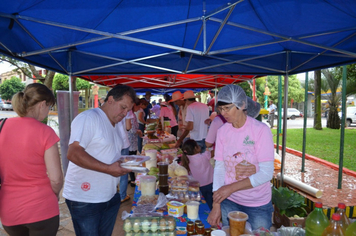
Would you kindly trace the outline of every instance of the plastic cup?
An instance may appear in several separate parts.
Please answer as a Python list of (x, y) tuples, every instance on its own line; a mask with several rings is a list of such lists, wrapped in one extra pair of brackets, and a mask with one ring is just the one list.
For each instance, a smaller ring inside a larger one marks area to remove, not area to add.
[(233, 211), (228, 213), (229, 222), (230, 226), (230, 235), (232, 235), (236, 236), (244, 234), (245, 230), (246, 221), (248, 220), (248, 216), (246, 213), (239, 211)]
[(225, 231), (221, 230), (215, 230), (210, 232), (212, 233), (209, 235), (214, 236), (226, 236), (226, 235)]
[(145, 155), (150, 157), (150, 160), (148, 160), (145, 162), (145, 166), (148, 170), (149, 169), (152, 167), (157, 167), (157, 150), (152, 149), (154, 150), (147, 150), (145, 151)]
[(159, 169), (159, 174), (168, 174), (168, 163), (166, 162), (160, 162), (157, 164)]
[(190, 219), (194, 220), (198, 218), (199, 216), (199, 207), (200, 203), (197, 201), (188, 201), (187, 203), (186, 201), (187, 211), (187, 217)]
[(160, 185), (168, 185), (168, 174), (158, 174), (159, 184)]
[(151, 196), (155, 195), (156, 185), (156, 178), (155, 176), (151, 176), (147, 175), (148, 176), (142, 176), (140, 179), (141, 192), (142, 196)]

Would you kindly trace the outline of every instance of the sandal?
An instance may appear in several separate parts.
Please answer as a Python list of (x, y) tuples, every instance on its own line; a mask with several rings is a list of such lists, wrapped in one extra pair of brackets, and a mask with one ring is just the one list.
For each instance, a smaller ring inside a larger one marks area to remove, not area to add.
[(124, 202), (130, 200), (130, 197), (128, 195), (123, 199), (121, 201), (122, 204)]

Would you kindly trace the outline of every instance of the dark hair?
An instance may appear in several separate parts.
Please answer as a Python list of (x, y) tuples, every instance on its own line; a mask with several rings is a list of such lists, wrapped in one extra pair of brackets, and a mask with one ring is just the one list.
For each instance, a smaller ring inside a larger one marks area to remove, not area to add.
[(12, 105), (15, 112), (21, 117), (22, 117), (26, 116), (29, 111), (38, 103), (44, 101), (45, 101), (48, 106), (54, 105), (55, 103), (55, 98), (51, 90), (46, 86), (42, 84), (38, 83), (34, 83), (26, 86), (24, 90), (15, 94), (12, 99)]
[(196, 98), (190, 98), (188, 99), (185, 100), (192, 101), (196, 101)]
[(196, 141), (192, 139), (188, 139), (187, 142), (186, 140), (182, 146), (182, 150), (183, 152), (182, 156), (181, 161), (182, 166), (186, 168), (189, 174), (191, 172), (189, 166), (189, 162), (190, 164), (189, 157), (188, 159), (187, 155), (195, 155), (195, 150), (198, 145)]
[(147, 100), (145, 98), (141, 98), (139, 101), (139, 104), (143, 104), (143, 105), (147, 106), (148, 104)]
[(126, 85), (119, 84), (112, 88), (108, 93), (105, 99), (105, 101), (106, 103), (109, 97), (109, 96), (113, 96), (114, 101), (118, 101), (122, 100), (123, 96), (128, 95), (132, 100), (134, 103), (136, 99), (136, 94), (135, 90), (131, 87)]
[(217, 104), (217, 106), (220, 106), (229, 105), (233, 103), (221, 102), (223, 101), (218, 101)]

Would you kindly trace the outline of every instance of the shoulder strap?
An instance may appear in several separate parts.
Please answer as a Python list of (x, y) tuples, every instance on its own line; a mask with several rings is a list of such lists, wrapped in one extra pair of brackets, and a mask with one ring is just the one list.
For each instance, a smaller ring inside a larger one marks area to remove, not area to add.
[(7, 119), (8, 118), (2, 118), (4, 119), (0, 119), (1, 124), (0, 125), (0, 133), (4, 124)]
[(225, 118), (220, 114), (218, 115), (220, 119), (221, 119), (223, 123), (226, 123), (227, 122)]

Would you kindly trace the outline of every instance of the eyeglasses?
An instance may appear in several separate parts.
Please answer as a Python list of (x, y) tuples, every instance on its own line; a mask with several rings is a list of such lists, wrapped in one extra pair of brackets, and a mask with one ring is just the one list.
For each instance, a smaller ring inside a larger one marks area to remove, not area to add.
[(238, 109), (233, 103), (232, 105), (223, 107), (219, 107), (221, 106), (217, 107), (217, 108), (220, 113), (224, 111), (224, 112), (228, 112), (234, 107), (236, 107)]

